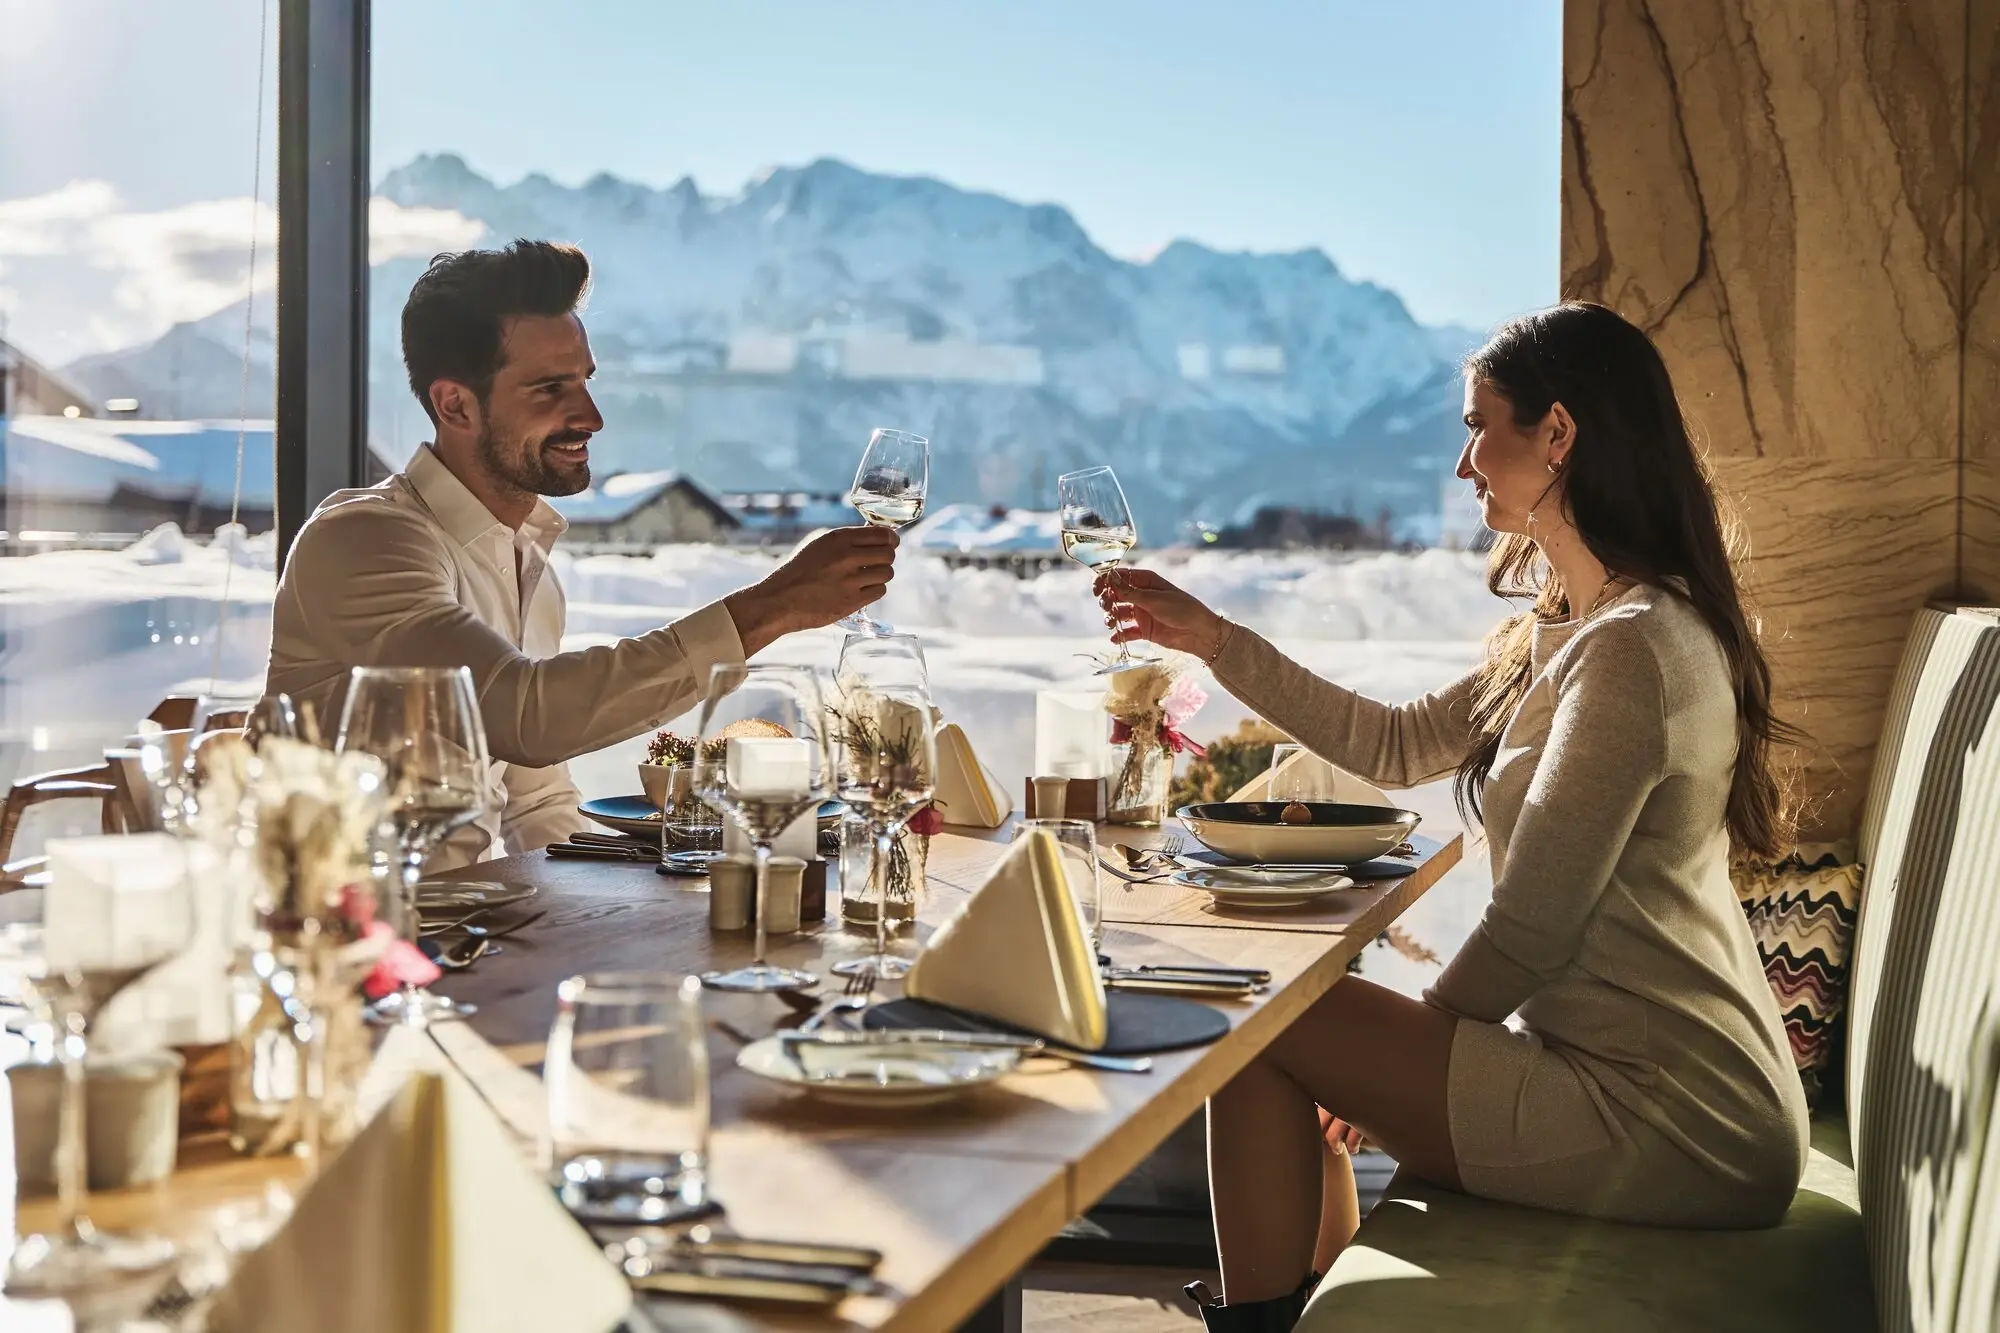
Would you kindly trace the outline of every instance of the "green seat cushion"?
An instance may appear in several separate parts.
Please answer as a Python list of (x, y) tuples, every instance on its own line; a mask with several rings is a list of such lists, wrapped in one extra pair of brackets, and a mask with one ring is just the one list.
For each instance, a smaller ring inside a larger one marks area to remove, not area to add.
[[(1876, 1326), (1853, 1172), (1844, 1165), (1845, 1128), (1832, 1120), (1814, 1127), (1815, 1148), (1799, 1193), (1781, 1226), (1760, 1231), (1691, 1231), (1608, 1223), (1472, 1198), (1399, 1175), (1327, 1277), (1297, 1327), (1303, 1333), (1379, 1333), (1383, 1330), (1617, 1330), (1628, 1333), (1644, 1330), (1873, 1330)], [(1821, 1151), (1819, 1143), (1843, 1147), (1838, 1157)]]

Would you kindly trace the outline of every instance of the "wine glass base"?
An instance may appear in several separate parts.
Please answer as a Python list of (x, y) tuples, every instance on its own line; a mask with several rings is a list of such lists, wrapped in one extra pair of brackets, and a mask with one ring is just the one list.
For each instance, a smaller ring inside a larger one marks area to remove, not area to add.
[(764, 964), (748, 966), (727, 971), (704, 973), (700, 979), (706, 988), (727, 991), (754, 993), (769, 993), (808, 989), (818, 985), (818, 978), (811, 973)]
[[(179, 1251), (173, 1242), (159, 1236), (105, 1232), (89, 1228), (86, 1238), (74, 1239), (47, 1234), (25, 1237), (16, 1248), (6, 1274), (5, 1288), (9, 1296), (24, 1299), (64, 1299), (82, 1314), (76, 1303), (87, 1297), (93, 1304), (107, 1301), (143, 1305), (167, 1279)], [(142, 1291), (142, 1284), (156, 1284)]]
[(425, 991), (391, 993), (374, 1002), (367, 1011), (368, 1021), (381, 1026), (423, 1026), (433, 1022), (447, 1021), (470, 1017), (478, 1011), (476, 1005), (456, 1001)]
[(872, 974), (879, 979), (895, 980), (906, 976), (913, 966), (909, 960), (893, 955), (872, 955), (867, 957), (845, 960), (834, 965), (831, 970), (838, 975), (849, 976)]
[(1116, 660), (1098, 668), (1093, 674), (1101, 676), (1116, 674), (1135, 669), (1160, 664), (1161, 659), (1152, 657), (1135, 657), (1123, 660)]

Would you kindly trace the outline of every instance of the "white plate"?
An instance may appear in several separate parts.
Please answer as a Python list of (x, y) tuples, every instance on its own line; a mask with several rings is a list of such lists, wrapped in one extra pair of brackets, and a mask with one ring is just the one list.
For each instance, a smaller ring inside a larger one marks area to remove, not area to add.
[(1257, 910), (1298, 906), (1356, 886), (1350, 877), (1324, 872), (1281, 872), (1218, 868), (1182, 871), (1173, 877), (1176, 882), (1207, 892), (1219, 905)]
[(419, 911), (466, 907), (493, 907), (522, 901), (536, 895), (536, 886), (509, 882), (468, 880), (464, 881), (421, 881), (416, 887), (416, 899)]
[(739, 1052), (736, 1063), (746, 1071), (835, 1104), (880, 1107), (917, 1107), (945, 1101), (1005, 1076), (1019, 1066), (1020, 1051), (1004, 1048), (972, 1048), (885, 1040), (881, 1045), (785, 1043), (775, 1036), (756, 1041)]

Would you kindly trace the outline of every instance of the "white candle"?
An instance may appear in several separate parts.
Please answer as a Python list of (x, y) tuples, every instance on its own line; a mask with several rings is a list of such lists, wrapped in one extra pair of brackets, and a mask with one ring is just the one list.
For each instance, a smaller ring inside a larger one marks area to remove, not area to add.
[(812, 788), (811, 744), (802, 738), (740, 737), (727, 740), (725, 758), (725, 779), (732, 793), (740, 798), (765, 798), (806, 797)]

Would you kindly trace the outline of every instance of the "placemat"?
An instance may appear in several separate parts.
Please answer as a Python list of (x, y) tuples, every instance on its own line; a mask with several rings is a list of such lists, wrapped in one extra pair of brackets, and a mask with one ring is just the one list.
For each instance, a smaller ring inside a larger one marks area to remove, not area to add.
[[(1110, 990), (1107, 994), (1107, 1043), (1095, 1053), (1109, 1055), (1135, 1055), (1159, 1053), (1206, 1045), (1228, 1033), (1230, 1020), (1218, 1010), (1182, 997)], [(862, 1023), (869, 1028), (932, 1028), (957, 1031), (990, 1031), (1039, 1036), (999, 1022), (911, 998), (900, 998), (865, 1009)]]
[[(1358, 882), (1372, 880), (1400, 878), (1413, 872), (1417, 864), (1414, 860), (1380, 858), (1346, 866), (1340, 873)], [(1235, 858), (1231, 858), (1198, 845), (1183, 853), (1187, 858), (1224, 868), (1250, 864)]]

